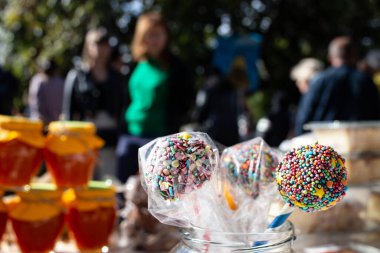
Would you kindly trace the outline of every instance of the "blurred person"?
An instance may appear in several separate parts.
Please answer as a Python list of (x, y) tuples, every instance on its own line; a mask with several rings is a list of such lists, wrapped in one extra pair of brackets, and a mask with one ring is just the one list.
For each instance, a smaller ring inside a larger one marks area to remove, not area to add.
[(114, 70), (122, 75), (122, 76), (126, 74), (124, 72), (123, 70), (125, 66), (125, 64), (123, 61), (123, 55), (120, 51), (119, 47), (114, 47), (116, 48), (113, 48), (110, 59), (111, 66)]
[(135, 63), (132, 69), (128, 84), (129, 100), (124, 116), (127, 134), (120, 136), (117, 148), (117, 175), (120, 181), (125, 182), (129, 176), (135, 174), (138, 169), (138, 148), (154, 138), (161, 136), (178, 132), (180, 125), (185, 122), (188, 110), (192, 103), (193, 93), (193, 88), (191, 80), (184, 66), (169, 50), (170, 40), (169, 31), (163, 18), (158, 12), (149, 12), (140, 16), (137, 22), (136, 28), (131, 47), (133, 59)]
[(372, 76), (373, 81), (377, 87), (377, 88), (380, 92), (380, 51), (379, 49), (375, 49), (370, 51), (369, 51), (363, 60), (359, 63), (358, 67), (363, 71), (367, 72), (368, 74)]
[(259, 119), (256, 125), (256, 135), (261, 137), (271, 146), (275, 147), (279, 146), (282, 141), (286, 139), (290, 130), (291, 120), (291, 114), (289, 109), (290, 105), (289, 97), (287, 92), (282, 90), (277, 90), (273, 95), (271, 100), (271, 104), (268, 112), (265, 117)]
[(14, 106), (13, 101), (16, 96), (19, 89), (19, 83), (18, 81), (11, 73), (0, 66), (0, 114), (6, 115), (10, 115), (13, 114), (14, 108)]
[[(256, 135), (264, 138), (267, 143), (272, 146), (279, 146), (282, 141), (286, 139), (291, 128), (292, 115), (290, 111), (290, 104), (288, 92), (279, 90), (281, 91), (276, 91), (272, 97), (271, 106), (267, 115), (259, 120), (256, 127)], [(305, 58), (292, 68), (291, 73), (291, 79), (294, 80), (299, 91), (302, 95), (308, 92), (310, 80), (323, 69), (323, 63), (317, 59), (311, 58)]]
[(239, 142), (239, 129), (238, 125), (239, 107), (239, 95), (238, 91), (227, 78), (214, 69), (206, 78), (204, 84), (199, 91), (196, 98), (196, 107), (194, 115), (194, 120), (200, 124), (200, 131), (208, 133), (210, 137), (227, 146), (231, 146)]
[(89, 121), (94, 123), (97, 129), (97, 134), (105, 140), (106, 145), (100, 154), (100, 160), (101, 164), (96, 177), (101, 177), (105, 175), (114, 175), (115, 162), (116, 158), (115, 153), (115, 148), (119, 131), (118, 127), (122, 109), (123, 91), (123, 87), (120, 75), (113, 67), (111, 63), (111, 59), (112, 49), (109, 43), (109, 36), (106, 28), (99, 28), (88, 31), (86, 35), (82, 53), (82, 61), (80, 66), (76, 67), (69, 72), (66, 78), (65, 84), (63, 106), (64, 119), (71, 120)]
[(291, 79), (295, 82), (297, 87), (301, 94), (305, 94), (308, 90), (309, 88), (309, 84), (312, 78), (317, 74), (323, 70), (323, 63), (320, 61), (316, 59), (312, 58), (305, 58), (292, 68), (291, 73)]
[(52, 121), (58, 120), (62, 112), (63, 95), (64, 85), (64, 80), (61, 76), (57, 65), (55, 61), (51, 60), (42, 63), (40, 67), (40, 71), (32, 77), (29, 86), (28, 101), (30, 112), (30, 117), (33, 119), (37, 119), (42, 120), (44, 124), (48, 124)]
[(330, 122), (336, 120), (345, 121), (376, 120), (380, 118), (380, 105), (379, 96), (375, 87), (369, 75), (356, 69), (356, 65), (358, 60), (357, 53), (352, 41), (349, 37), (336, 37), (330, 44), (328, 50), (328, 57), (331, 67), (321, 73), (311, 80), (309, 89), (301, 99), (296, 117), (295, 128), (295, 134), (298, 135), (304, 133), (303, 125), (313, 121), (323, 121)]
[(380, 51), (379, 49), (375, 49), (370, 51), (366, 54), (366, 55), (363, 60), (361, 60), (358, 64), (358, 68), (361, 70), (366, 71), (371, 74), (380, 71)]

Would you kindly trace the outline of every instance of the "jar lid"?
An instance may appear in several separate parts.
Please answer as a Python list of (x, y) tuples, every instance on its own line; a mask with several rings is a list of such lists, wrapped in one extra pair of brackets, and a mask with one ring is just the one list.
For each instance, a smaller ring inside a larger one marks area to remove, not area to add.
[(93, 210), (102, 207), (114, 207), (116, 203), (116, 199), (115, 194), (116, 192), (114, 186), (110, 185), (105, 182), (95, 181), (91, 181), (88, 185), (88, 187), (83, 189), (70, 189), (64, 192), (62, 198), (64, 203), (68, 206), (74, 206), (78, 209), (84, 211)]
[(18, 194), (22, 199), (35, 200), (58, 200), (62, 194), (62, 191), (57, 189), (57, 188), (54, 184), (50, 183), (33, 183), (29, 186), (25, 186), (23, 191), (21, 191), (17, 192), (17, 196)]
[(8, 142), (13, 140), (17, 140), (37, 148), (42, 148), (45, 144), (45, 139), (42, 134), (42, 130), (43, 124), (41, 121), (36, 120), (32, 120), (22, 117), (16, 117), (10, 116), (0, 115), (0, 142)]
[(19, 131), (42, 131), (43, 124), (42, 121), (36, 120), (31, 120), (27, 118), (18, 116), (12, 116), (0, 115), (0, 128), (8, 130)]
[(48, 138), (46, 144), (47, 149), (54, 153), (61, 155), (76, 154), (81, 153), (85, 153), (92, 150), (101, 148), (104, 144), (104, 141), (102, 139), (95, 135), (96, 131), (96, 128), (94, 124), (90, 122), (66, 121), (57, 121), (49, 124), (48, 128), (49, 132)]
[(62, 191), (58, 190), (55, 185), (46, 183), (37, 183), (30, 186), (26, 186), (23, 191), (17, 192), (17, 195), (8, 197), (5, 200), (7, 207), (9, 216), (13, 218), (18, 220), (22, 220), (31, 222), (36, 221), (45, 220), (52, 217), (55, 217), (63, 212), (63, 207), (61, 203), (61, 199)]
[(76, 191), (76, 195), (80, 198), (114, 198), (115, 196), (115, 191), (116, 193), (114, 186), (107, 183), (108, 182), (100, 181), (90, 181), (87, 188), (85, 189)]
[(66, 132), (82, 134), (95, 134), (96, 132), (96, 128), (94, 124), (90, 122), (70, 121), (54, 121), (49, 124), (48, 129), (50, 133), (55, 134), (61, 134), (62, 132)]
[(115, 196), (116, 191), (115, 190), (114, 186), (111, 185), (105, 182), (97, 181), (90, 181), (87, 187), (82, 189), (70, 189), (66, 191), (63, 195), (63, 200), (67, 203), (73, 201), (77, 199), (88, 199), (86, 200), (95, 199), (93, 200), (100, 199), (113, 199)]

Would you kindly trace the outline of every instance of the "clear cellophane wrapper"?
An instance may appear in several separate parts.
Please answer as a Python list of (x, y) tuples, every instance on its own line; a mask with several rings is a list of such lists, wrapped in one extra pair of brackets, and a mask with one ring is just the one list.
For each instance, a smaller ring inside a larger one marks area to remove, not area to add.
[(162, 223), (179, 227), (190, 227), (195, 226), (219, 230), (221, 215), (217, 212), (218, 178), (216, 170), (219, 162), (219, 155), (217, 147), (207, 134), (198, 132), (192, 132), (188, 133), (184, 132), (163, 137), (157, 138), (139, 149), (139, 161), (141, 180), (143, 186), (148, 195), (148, 209), (150, 213)]
[(120, 226), (121, 234), (122, 244), (128, 247), (128, 249), (135, 250), (140, 250), (150, 252), (167, 252), (176, 245), (180, 238), (180, 234), (176, 228), (160, 223), (157, 219), (152, 216), (148, 210), (148, 197), (141, 185), (139, 176), (132, 176), (128, 178), (125, 190), (125, 197), (126, 201), (124, 210), (122, 211), (124, 219)]
[(254, 138), (254, 139), (234, 145), (225, 149), (221, 157), (220, 164), (220, 200), (226, 223), (230, 230), (237, 232), (264, 232), (268, 223), (270, 205), (279, 198), (275, 178), (275, 171), (279, 161), (279, 153), (269, 147), (262, 138)]

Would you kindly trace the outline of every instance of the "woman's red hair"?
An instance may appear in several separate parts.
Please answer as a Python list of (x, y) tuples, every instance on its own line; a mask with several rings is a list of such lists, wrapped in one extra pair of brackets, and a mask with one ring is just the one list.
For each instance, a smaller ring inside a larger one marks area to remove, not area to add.
[[(156, 12), (148, 12), (143, 14), (138, 18), (136, 27), (134, 35), (131, 46), (131, 50), (134, 61), (139, 61), (147, 58), (148, 57), (147, 53), (147, 49), (144, 38), (149, 31), (155, 27), (162, 27), (165, 31), (169, 38), (169, 31), (166, 23), (160, 13)], [(167, 48), (169, 43), (168, 41), (166, 46)], [(165, 47), (163, 54), (167, 49)]]

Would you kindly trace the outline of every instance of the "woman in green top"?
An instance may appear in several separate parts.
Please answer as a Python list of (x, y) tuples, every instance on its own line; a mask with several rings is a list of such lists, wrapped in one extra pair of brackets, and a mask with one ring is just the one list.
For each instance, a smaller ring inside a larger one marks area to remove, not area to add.
[(138, 162), (137, 158), (138, 148), (154, 138), (172, 133), (178, 132), (179, 126), (186, 120), (187, 112), (193, 101), (194, 93), (191, 80), (180, 61), (171, 54), (169, 50), (169, 32), (165, 23), (159, 13), (155, 12), (150, 12), (140, 16), (138, 20), (131, 48), (133, 58), (136, 64), (133, 70), (128, 83), (129, 104), (126, 109), (124, 117), (126, 125), (127, 134), (120, 137), (117, 149), (118, 160), (117, 171), (117, 177), (124, 183), (129, 176), (136, 173), (138, 169)]
[(129, 93), (131, 100), (131, 102), (125, 114), (125, 119), (128, 123), (128, 131), (131, 135), (138, 136), (149, 136), (162, 135), (167, 133), (166, 118), (166, 102), (168, 98), (168, 70), (160, 67), (159, 63), (149, 59), (138, 62), (129, 80)]

